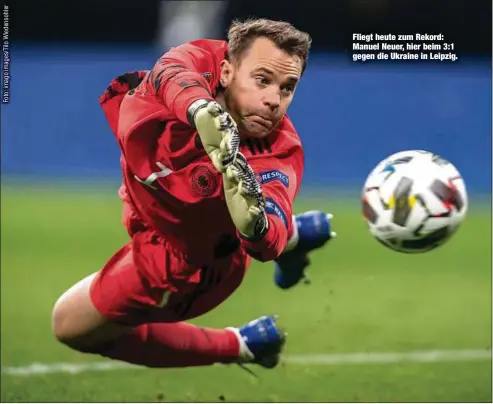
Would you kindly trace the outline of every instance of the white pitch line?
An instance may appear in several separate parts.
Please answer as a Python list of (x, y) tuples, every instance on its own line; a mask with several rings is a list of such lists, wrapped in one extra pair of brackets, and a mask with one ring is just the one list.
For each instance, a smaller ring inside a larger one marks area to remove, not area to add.
[(462, 361), (492, 359), (492, 352), (491, 350), (440, 350), (420, 351), (397, 353), (360, 353), (338, 354), (299, 355), (287, 357), (285, 362), (299, 364), (322, 365), (355, 364), (369, 364), (382, 363), (387, 364), (398, 363), (421, 362)]
[(115, 361), (108, 361), (104, 362), (74, 363), (55, 363), (49, 364), (35, 363), (25, 366), (1, 367), (1, 373), (6, 375), (27, 376), (42, 374), (57, 373), (66, 373), (75, 374), (90, 371), (107, 371), (123, 369), (133, 369), (131, 368), (139, 369), (141, 367), (123, 362)]
[[(333, 365), (356, 364), (379, 364), (408, 363), (419, 362), (424, 363), (448, 361), (460, 361), (483, 360), (492, 359), (492, 350), (441, 350), (419, 351), (400, 353), (365, 353), (331, 354), (294, 355), (283, 357), (283, 362), (292, 364), (313, 365)], [(106, 371), (124, 369), (146, 369), (143, 367), (129, 364), (117, 361), (107, 361), (103, 362), (75, 363), (57, 363), (47, 364), (35, 363), (25, 366), (1, 367), (1, 373), (6, 375), (27, 376), (52, 373), (66, 373), (75, 374), (88, 371)]]

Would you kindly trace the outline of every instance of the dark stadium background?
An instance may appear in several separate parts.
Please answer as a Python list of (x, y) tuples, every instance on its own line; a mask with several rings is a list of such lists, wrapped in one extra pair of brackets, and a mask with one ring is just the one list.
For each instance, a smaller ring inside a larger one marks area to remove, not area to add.
[[(115, 363), (98, 365), (102, 358), (75, 353), (55, 342), (50, 329), (50, 315), (54, 302), (70, 285), (99, 268), (128, 238), (120, 223), (121, 206), (116, 194), (120, 179), (118, 149), (97, 100), (113, 78), (129, 70), (149, 69), (166, 48), (159, 39), (163, 20), (175, 15), (164, 15), (157, 0), (29, 1), (16, 0), (9, 3), (10, 103), (1, 107), (1, 330), (2, 402), (244, 401), (393, 402), (491, 402), (491, 294), (491, 137), (492, 133), (491, 2), (487, 0), (377, 0), (229, 1), (213, 27), (220, 38), (233, 18), (256, 16), (288, 20), (313, 35), (313, 52), (289, 112), (303, 140), (306, 156), (304, 182), (294, 210), (324, 209), (333, 213), (337, 239), (311, 255), (310, 285), (302, 284), (287, 292), (275, 288), (272, 281), (272, 263), (254, 263), (240, 289), (218, 309), (196, 320), (196, 324), (219, 327), (238, 325), (264, 314), (276, 313), (288, 331), (287, 359), (298, 358), (299, 363), (287, 362), (274, 371), (256, 370), (260, 377), (256, 380), (235, 367), (182, 370), (119, 370)], [(370, 237), (360, 213), (360, 189), (370, 169), (387, 154), (407, 149), (428, 149), (451, 160), (463, 175), (471, 197), (469, 217), (447, 245), (427, 254), (407, 255), (390, 252)], [(352, 33), (442, 33), (447, 43), (454, 43), (458, 62), (378, 62), (356, 63), (351, 61)], [(381, 354), (389, 353), (389, 362), (378, 362)]]
[[(354, 0), (286, 2), (244, 1), (229, 1), (217, 31), (223, 34), (232, 18), (255, 16), (285, 19), (310, 32), (313, 37), (313, 51), (308, 69), (290, 112), (304, 141), (307, 153), (305, 186), (358, 186), (375, 161), (392, 152), (409, 148), (426, 148), (442, 154), (457, 163), (472, 190), (489, 193), (491, 185), (491, 2), (480, 0), (426, 1)], [(112, 78), (130, 69), (149, 69), (163, 50), (155, 40), (158, 31), (159, 1), (117, 1), (32, 2), (20, 1), (11, 3), (12, 73), (11, 105), (5, 106), (2, 122), (2, 170), (4, 174), (26, 174), (44, 172), (57, 175), (118, 174), (117, 149), (96, 100)], [(442, 33), (447, 43), (454, 43), (460, 62), (414, 62), (352, 63), (351, 56), (352, 32), (401, 33)]]

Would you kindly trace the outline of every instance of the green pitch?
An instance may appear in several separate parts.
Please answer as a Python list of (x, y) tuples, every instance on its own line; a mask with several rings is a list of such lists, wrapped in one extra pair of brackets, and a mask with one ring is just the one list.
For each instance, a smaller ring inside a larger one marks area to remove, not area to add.
[[(127, 369), (91, 370), (76, 374), (63, 372), (19, 376), (2, 373), (1, 401), (17, 401), (297, 401), (492, 402), (492, 362), (486, 357), (418, 362), (368, 363), (368, 355), (356, 363), (314, 364), (313, 360), (323, 355), (362, 353), (399, 353), (441, 350), (491, 350), (491, 214), (486, 205), (473, 206), (464, 225), (449, 243), (436, 251), (422, 255), (405, 255), (388, 251), (369, 236), (362, 221), (357, 201), (302, 199), (295, 210), (327, 208), (335, 215), (334, 226), (339, 236), (325, 248), (312, 254), (311, 285), (300, 285), (289, 291), (277, 290), (272, 281), (273, 264), (254, 263), (242, 287), (216, 311), (196, 320), (197, 324), (219, 327), (238, 325), (264, 314), (276, 313), (289, 333), (286, 356), (305, 355), (305, 363), (286, 363), (271, 371), (255, 369), (258, 380), (235, 366), (169, 370)], [(60, 188), (44, 190), (6, 186), (2, 188), (1, 259), (1, 368), (41, 364), (102, 362), (103, 358), (76, 353), (55, 342), (50, 332), (50, 311), (57, 297), (68, 287), (86, 275), (99, 269), (114, 250), (127, 241), (126, 235), (120, 224), (120, 204), (114, 193), (73, 191)]]

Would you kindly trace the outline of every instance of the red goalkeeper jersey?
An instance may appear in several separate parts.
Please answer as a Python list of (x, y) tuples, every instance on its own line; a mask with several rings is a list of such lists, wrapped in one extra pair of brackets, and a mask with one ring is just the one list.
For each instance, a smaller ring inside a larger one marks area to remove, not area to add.
[(257, 175), (266, 199), (269, 228), (263, 240), (252, 242), (240, 237), (233, 224), (224, 199), (222, 177), (214, 168), (200, 141), (200, 137), (187, 121), (187, 110), (191, 103), (201, 98), (214, 99), (219, 83), (219, 66), (227, 50), (227, 42), (212, 40), (198, 40), (173, 48), (161, 57), (151, 71), (128, 73), (115, 79), (101, 97), (100, 102), (121, 149), (121, 163), (124, 181), (119, 193), (124, 202), (124, 223), (131, 233), (142, 227), (152, 228), (197, 265), (206, 265), (242, 247), (254, 258), (264, 261), (275, 259), (282, 253), (292, 232), (292, 205), (299, 188), (303, 170), (303, 152), (299, 138), (293, 125), (285, 115), (276, 130), (264, 139), (245, 139), (240, 149)]

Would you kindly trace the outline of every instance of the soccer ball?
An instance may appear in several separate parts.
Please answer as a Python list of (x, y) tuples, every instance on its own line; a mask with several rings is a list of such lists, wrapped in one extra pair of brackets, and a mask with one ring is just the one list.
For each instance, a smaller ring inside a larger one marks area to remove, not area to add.
[(456, 231), (464, 219), (468, 208), (468, 198), (465, 184), (460, 174), (453, 164), (440, 156), (424, 150), (411, 150), (393, 154), (380, 162), (367, 178), (362, 193), (362, 207), (364, 218), (368, 224), (370, 233), (380, 242), (391, 249), (399, 252), (414, 253), (426, 252), (444, 244)]

